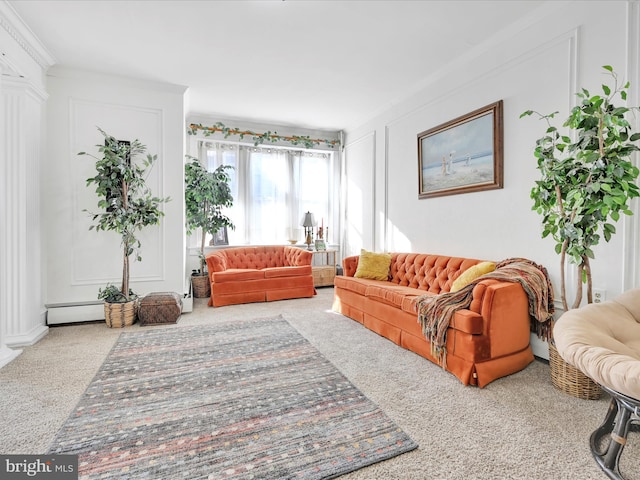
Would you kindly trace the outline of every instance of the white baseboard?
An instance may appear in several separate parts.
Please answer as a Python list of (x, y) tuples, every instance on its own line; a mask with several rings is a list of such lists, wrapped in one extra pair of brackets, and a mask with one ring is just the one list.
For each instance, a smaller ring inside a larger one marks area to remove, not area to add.
[(0, 346), (0, 368), (6, 365), (18, 356), (23, 350), (14, 350), (4, 346)]
[(536, 334), (532, 333), (531, 334), (530, 342), (534, 356), (547, 360), (549, 359), (549, 355), (548, 344), (547, 342), (538, 338)]
[(104, 309), (103, 302), (86, 302), (88, 303), (47, 305), (48, 310), (47, 315), (47, 325), (51, 325), (83, 322), (100, 320), (104, 320)]
[(20, 347), (29, 346), (34, 344), (47, 335), (49, 328), (43, 324), (44, 325), (39, 325), (26, 334), (12, 335), (6, 335), (3, 340), (6, 346), (11, 348), (16, 347)]
[(183, 304), (182, 313), (189, 313), (193, 311), (193, 298), (190, 294), (189, 296), (185, 296), (182, 300)]

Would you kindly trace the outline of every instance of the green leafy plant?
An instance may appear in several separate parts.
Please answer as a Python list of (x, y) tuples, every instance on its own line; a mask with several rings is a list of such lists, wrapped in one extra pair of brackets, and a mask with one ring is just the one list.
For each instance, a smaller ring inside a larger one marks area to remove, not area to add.
[(120, 235), (123, 255), (122, 283), (117, 296), (114, 291), (115, 286), (108, 286), (99, 292), (99, 298), (107, 300), (117, 298), (119, 302), (132, 300), (135, 296), (129, 287), (130, 273), (130, 257), (134, 254), (137, 261), (143, 260), (140, 254), (141, 241), (135, 236), (137, 232), (147, 226), (158, 224), (164, 214), (160, 209), (160, 205), (171, 199), (153, 196), (146, 184), (146, 177), (157, 159), (157, 155), (146, 154), (146, 147), (137, 139), (130, 142), (122, 142), (98, 128), (105, 140), (103, 144), (96, 145), (101, 157), (80, 151), (78, 155), (88, 155), (96, 160), (96, 175), (86, 180), (87, 186), (94, 184), (99, 198), (97, 207), (102, 210), (97, 213), (89, 212), (94, 223), (89, 230), (104, 231), (113, 231)]
[(231, 179), (227, 171), (234, 168), (228, 165), (221, 165), (211, 172), (204, 168), (196, 157), (186, 156), (191, 161), (185, 164), (185, 194), (187, 233), (191, 234), (198, 228), (202, 229), (202, 236), (199, 256), (200, 260), (200, 274), (205, 275), (205, 258), (204, 251), (206, 233), (214, 235), (223, 227), (235, 228), (230, 218), (223, 213), (223, 208), (233, 206), (233, 199), (229, 184)]
[(129, 296), (125, 295), (121, 292), (120, 288), (112, 284), (108, 284), (104, 289), (99, 289), (98, 295), (98, 299), (102, 300), (109, 303), (125, 303), (133, 299), (137, 298), (137, 296), (130, 288), (129, 292)]
[(542, 216), (543, 238), (550, 236), (555, 240), (555, 251), (560, 255), (561, 269), (561, 296), (564, 309), (569, 310), (566, 295), (565, 274), (566, 258), (578, 268), (578, 281), (576, 294), (572, 308), (578, 308), (582, 301), (584, 282), (587, 286), (587, 302), (592, 303), (592, 275), (590, 261), (595, 256), (592, 247), (599, 244), (601, 237), (608, 242), (616, 231), (615, 224), (622, 214), (631, 215), (630, 200), (640, 195), (636, 182), (639, 171), (630, 158), (639, 148), (634, 142), (640, 139), (640, 133), (634, 133), (626, 116), (632, 110), (638, 110), (612, 104), (617, 95), (625, 102), (630, 84), (619, 85), (617, 76), (611, 66), (604, 66), (606, 73), (612, 77), (614, 86), (602, 85), (603, 95), (593, 95), (584, 88), (576, 94), (579, 100), (562, 126), (573, 132), (573, 138), (561, 132), (550, 122), (558, 112), (546, 115), (531, 110), (523, 112), (520, 117), (536, 114), (549, 125), (544, 136), (536, 141), (534, 153), (541, 176), (529, 194), (534, 201), (533, 209)]

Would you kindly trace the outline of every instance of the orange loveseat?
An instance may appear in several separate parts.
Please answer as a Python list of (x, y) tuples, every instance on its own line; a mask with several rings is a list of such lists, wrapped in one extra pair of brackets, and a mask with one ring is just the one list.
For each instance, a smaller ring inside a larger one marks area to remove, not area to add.
[(211, 288), (209, 306), (217, 307), (226, 305), (270, 301), (294, 298), (311, 297), (316, 294), (314, 286), (311, 265), (312, 253), (301, 248), (288, 246), (258, 246), (254, 247), (237, 247), (217, 250), (206, 255), (206, 260)]
[[(333, 310), (360, 322), (366, 327), (399, 345), (438, 364), (418, 320), (417, 301), (422, 295), (436, 295), (450, 291), (453, 282), (466, 270), (482, 261), (473, 259), (416, 253), (392, 253), (388, 281), (354, 277), (360, 256), (350, 256), (343, 260), (344, 275), (335, 277)], [(455, 311), (447, 329), (445, 369), (457, 377), (463, 384), (483, 387), (495, 379), (521, 370), (534, 360), (530, 344), (530, 321), (528, 297), (520, 283), (491, 279), (478, 279), (473, 287), (470, 308)]]

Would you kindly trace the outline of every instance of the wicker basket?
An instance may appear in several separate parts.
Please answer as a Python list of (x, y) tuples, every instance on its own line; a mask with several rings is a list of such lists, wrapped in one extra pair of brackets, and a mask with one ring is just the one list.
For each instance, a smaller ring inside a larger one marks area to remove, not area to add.
[(140, 302), (138, 310), (138, 321), (141, 326), (162, 324), (177, 323), (182, 311), (182, 301), (180, 296), (174, 292), (152, 292), (144, 297)]
[(561, 391), (570, 395), (581, 399), (594, 400), (599, 399), (603, 393), (601, 388), (592, 380), (578, 369), (569, 364), (562, 358), (553, 344), (549, 342), (549, 358), (552, 382), (553, 386)]
[(104, 305), (105, 321), (108, 328), (121, 328), (132, 325), (136, 319), (138, 300), (122, 303), (111, 303), (105, 302)]
[(211, 289), (208, 275), (192, 275), (192, 280), (193, 294), (194, 298), (205, 298), (209, 297), (211, 293)]

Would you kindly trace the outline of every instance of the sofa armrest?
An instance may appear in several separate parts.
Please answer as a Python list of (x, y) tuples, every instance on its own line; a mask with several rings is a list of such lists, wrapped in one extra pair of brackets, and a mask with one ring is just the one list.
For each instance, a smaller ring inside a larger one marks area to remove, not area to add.
[(449, 325), (450, 328), (456, 330), (474, 335), (482, 334), (484, 326), (483, 317), (479, 314), (466, 309), (462, 309), (455, 312)]
[(530, 322), (528, 296), (521, 285), (517, 282), (509, 282), (492, 279), (486, 279), (477, 283), (473, 290), (473, 298), (469, 310), (480, 314), (484, 320), (483, 333), (491, 338), (491, 357), (497, 357), (509, 354), (520, 349), (524, 349), (529, 345), (530, 335)]
[(227, 270), (227, 261), (226, 255), (218, 251), (207, 253), (206, 258), (207, 269), (210, 276), (214, 272), (219, 272)]
[(312, 252), (308, 250), (302, 248), (289, 246), (284, 246), (284, 258), (285, 266), (302, 266), (311, 265), (313, 256)]
[(343, 266), (343, 275), (353, 277), (357, 269), (359, 257), (358, 254), (354, 256), (349, 256), (344, 258), (342, 262)]

